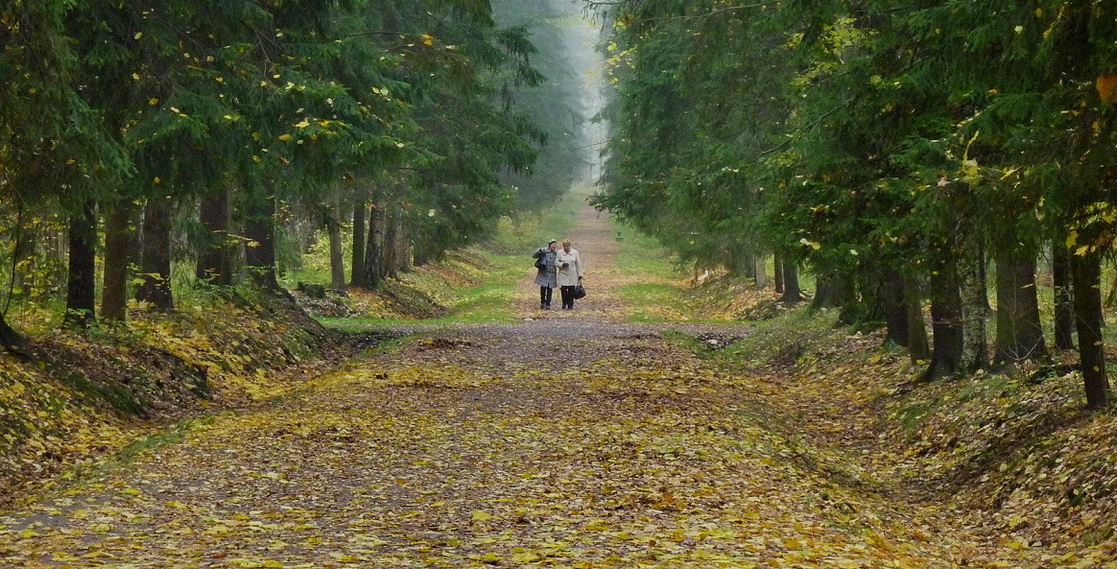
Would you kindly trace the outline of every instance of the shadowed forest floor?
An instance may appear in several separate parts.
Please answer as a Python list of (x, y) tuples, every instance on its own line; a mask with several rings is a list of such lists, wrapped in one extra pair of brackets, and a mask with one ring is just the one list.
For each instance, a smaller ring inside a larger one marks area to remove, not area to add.
[[(155, 446), (128, 464), (0, 514), (0, 564), (7, 566), (218, 567), (816, 567), (839, 568), (1052, 567), (1052, 557), (1017, 542), (967, 529), (959, 517), (894, 481), (898, 456), (874, 452), (864, 403), (852, 392), (826, 393), (769, 376), (729, 373), (662, 330), (669, 329), (700, 338), (746, 336), (752, 328), (738, 324), (627, 324), (619, 287), (632, 281), (614, 267), (615, 238), (607, 223), (586, 209), (570, 236), (586, 261), (589, 296), (572, 311), (539, 311), (535, 286), (524, 277), (522, 325), (397, 326), (408, 338), (390, 349), (365, 353), (334, 373), (309, 380), (302, 391), (254, 409), (224, 413), (194, 424), (180, 441)], [(818, 448), (806, 453), (788, 432)]]

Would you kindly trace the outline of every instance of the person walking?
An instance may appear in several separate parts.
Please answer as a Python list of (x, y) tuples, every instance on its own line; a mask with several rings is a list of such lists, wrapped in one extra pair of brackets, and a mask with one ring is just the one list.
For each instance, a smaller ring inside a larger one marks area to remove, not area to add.
[(556, 260), (557, 271), (556, 276), (557, 285), (559, 286), (563, 309), (574, 309), (574, 291), (577, 285), (581, 284), (583, 277), (583, 267), (579, 252), (572, 247), (569, 238), (562, 241), (562, 249), (557, 251)]
[(537, 260), (535, 264), (538, 270), (535, 281), (540, 288), (540, 309), (548, 311), (551, 307), (553, 289), (557, 287), (556, 272), (556, 261), (558, 245), (556, 240), (550, 240), (547, 246), (539, 249), (532, 256)]

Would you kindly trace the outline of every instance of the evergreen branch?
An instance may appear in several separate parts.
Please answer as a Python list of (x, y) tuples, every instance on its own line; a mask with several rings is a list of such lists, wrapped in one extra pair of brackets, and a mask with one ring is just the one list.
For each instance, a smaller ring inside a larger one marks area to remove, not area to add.
[[(817, 128), (819, 124), (831, 115), (849, 106), (855, 100), (851, 99), (845, 101), (831, 109), (825, 112), (805, 127), (798, 130), (807, 131)], [(775, 152), (779, 151), (785, 148), (794, 140), (790, 138), (772, 147), (759, 152), (750, 162), (757, 160)]]
[(580, 150), (589, 148), (598, 147), (603, 145), (608, 144), (614, 140), (612, 137), (607, 140), (588, 144), (582, 146), (574, 147), (573, 150)]
[(345, 39), (350, 39), (368, 36), (405, 36), (410, 34), (400, 33), (402, 32), (380, 31), (363, 31), (365, 32), (353, 33), (345, 36)]
[(774, 1), (761, 2), (752, 4), (737, 6), (732, 6), (724, 8), (712, 10), (701, 16), (688, 16), (696, 18), (700, 17), (706, 19), (711, 17), (720, 13), (731, 12), (742, 10), (748, 10), (768, 7), (774, 5), (778, 5), (780, 1), (772, 0)]
[[(714, 9), (702, 14), (686, 16), (679, 16), (680, 19), (707, 19), (721, 13), (762, 8), (780, 4), (779, 0), (771, 0), (750, 4)], [(591, 8), (595, 8), (610, 6), (625, 6), (633, 0), (600, 1), (588, 0), (587, 5)], [(666, 18), (648, 18), (640, 21), (641, 23)]]

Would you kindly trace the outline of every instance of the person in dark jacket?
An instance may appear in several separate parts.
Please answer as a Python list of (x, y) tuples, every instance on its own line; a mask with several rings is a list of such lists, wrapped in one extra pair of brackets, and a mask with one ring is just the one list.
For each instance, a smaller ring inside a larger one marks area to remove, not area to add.
[(547, 310), (551, 308), (553, 289), (557, 287), (556, 264), (558, 245), (556, 240), (550, 240), (547, 247), (538, 249), (532, 257), (541, 261), (536, 263), (537, 267), (542, 263), (543, 267), (539, 268), (535, 280), (536, 284), (540, 286), (540, 309)]

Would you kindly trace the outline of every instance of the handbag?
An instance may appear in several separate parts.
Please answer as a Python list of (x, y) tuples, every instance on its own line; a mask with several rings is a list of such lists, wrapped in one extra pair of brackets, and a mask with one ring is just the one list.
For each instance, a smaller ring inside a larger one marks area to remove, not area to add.
[(541, 257), (536, 260), (534, 264), (537, 269), (541, 270), (545, 270), (547, 267), (544, 258)]
[(580, 299), (586, 296), (586, 290), (582, 284), (578, 284), (575, 288), (573, 292), (573, 299)]

